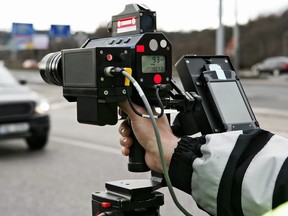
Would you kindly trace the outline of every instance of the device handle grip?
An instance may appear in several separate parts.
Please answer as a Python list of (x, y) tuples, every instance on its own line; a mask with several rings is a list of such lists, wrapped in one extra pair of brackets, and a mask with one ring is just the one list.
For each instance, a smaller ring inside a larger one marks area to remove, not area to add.
[(130, 148), (129, 160), (128, 165), (128, 170), (131, 172), (145, 172), (150, 171), (150, 170), (145, 161), (145, 150), (138, 141), (133, 132), (131, 128), (132, 133), (131, 134), (131, 135), (133, 142), (132, 146)]

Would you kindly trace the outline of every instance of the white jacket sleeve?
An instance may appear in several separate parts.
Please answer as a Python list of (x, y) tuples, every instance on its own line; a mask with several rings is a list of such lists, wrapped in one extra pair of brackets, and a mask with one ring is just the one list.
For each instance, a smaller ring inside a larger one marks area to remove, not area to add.
[[(256, 130), (227, 132), (218, 134), (212, 134), (197, 138), (186, 137), (181, 139), (174, 153), (170, 166), (169, 173), (171, 177), (172, 184), (179, 189), (191, 194), (199, 206), (211, 215), (223, 215), (227, 216), (244, 215), (250, 216), (263, 214), (288, 200), (288, 175), (286, 171), (288, 168), (288, 141), (287, 139), (264, 130), (258, 129)], [(185, 182), (184, 179), (191, 179)], [(181, 171), (185, 171), (184, 175)]]

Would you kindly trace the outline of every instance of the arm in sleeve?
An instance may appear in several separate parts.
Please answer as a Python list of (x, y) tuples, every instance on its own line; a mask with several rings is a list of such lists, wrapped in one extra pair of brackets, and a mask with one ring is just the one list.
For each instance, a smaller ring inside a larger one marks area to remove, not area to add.
[(192, 164), (195, 159), (202, 156), (202, 154), (200, 150), (200, 148), (205, 142), (205, 137), (194, 138), (188, 137), (183, 137), (178, 143), (178, 145), (174, 152), (169, 168), (169, 175), (173, 186), (189, 194), (191, 194), (191, 186), (192, 168)]
[(286, 170), (288, 169), (288, 140), (284, 138), (263, 130), (258, 130), (239, 131), (235, 131), (218, 134), (211, 134), (196, 139), (186, 137), (181, 139), (175, 151), (170, 164), (169, 173), (173, 185), (177, 188), (191, 194), (199, 206), (210, 214), (215, 215), (260, 215), (288, 200), (288, 175)]

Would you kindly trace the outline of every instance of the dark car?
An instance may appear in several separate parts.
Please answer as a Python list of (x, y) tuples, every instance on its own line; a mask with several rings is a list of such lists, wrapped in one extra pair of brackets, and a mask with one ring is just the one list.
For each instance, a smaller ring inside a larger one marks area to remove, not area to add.
[(49, 107), (47, 100), (26, 86), (20, 84), (3, 64), (0, 62), (0, 139), (17, 138), (24, 138), (30, 150), (42, 149), (47, 144), (48, 140), (50, 126)]
[(251, 70), (258, 75), (265, 74), (275, 75), (286, 74), (284, 73), (288, 74), (288, 57), (284, 56), (278, 56), (274, 57), (270, 57), (264, 60), (263, 61), (252, 66)]

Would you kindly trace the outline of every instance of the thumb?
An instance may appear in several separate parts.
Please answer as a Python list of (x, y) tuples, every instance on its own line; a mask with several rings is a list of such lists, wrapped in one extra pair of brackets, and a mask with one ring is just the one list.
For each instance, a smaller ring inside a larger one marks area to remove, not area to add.
[(129, 115), (131, 111), (131, 108), (127, 100), (124, 101), (119, 103), (118, 102), (118, 106), (121, 110), (122, 111)]

